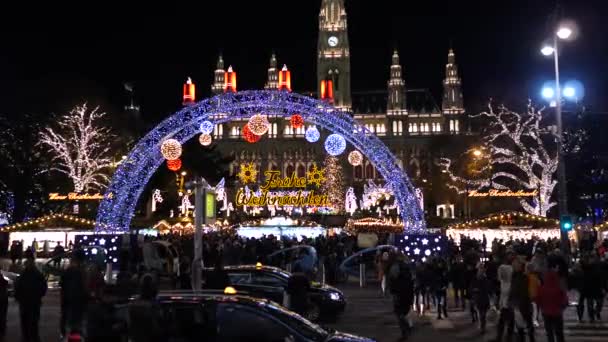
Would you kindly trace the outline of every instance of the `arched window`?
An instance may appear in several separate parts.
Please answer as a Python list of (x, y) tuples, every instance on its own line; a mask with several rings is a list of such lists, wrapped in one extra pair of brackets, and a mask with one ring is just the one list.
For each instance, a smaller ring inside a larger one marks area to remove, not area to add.
[(399, 135), (398, 132), (398, 128), (397, 128), (398, 126), (397, 121), (393, 121), (392, 124), (392, 129), (393, 135)]
[(399, 132), (399, 135), (402, 135), (403, 129), (403, 123), (402, 121), (398, 121), (398, 127), (397, 131)]
[(360, 165), (354, 167), (354, 178), (357, 179), (362, 179), (363, 177), (363, 167)]
[(297, 169), (297, 176), (300, 177), (305, 177), (306, 175), (306, 170), (304, 165), (300, 164)]
[(292, 164), (288, 164), (290, 165), (287, 165), (285, 173), (285, 176), (289, 177), (293, 174), (295, 170), (293, 165)]
[(366, 166), (366, 170), (365, 175), (366, 179), (374, 179), (375, 177), (374, 172), (374, 168), (372, 164), (370, 163), (369, 162)]

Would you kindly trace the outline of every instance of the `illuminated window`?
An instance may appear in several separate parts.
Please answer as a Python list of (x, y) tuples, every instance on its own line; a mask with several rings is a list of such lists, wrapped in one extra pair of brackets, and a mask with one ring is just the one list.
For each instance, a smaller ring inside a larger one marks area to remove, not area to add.
[(402, 136), (403, 130), (403, 123), (402, 121), (398, 121), (398, 130), (397, 130), (400, 136), (401, 134)]

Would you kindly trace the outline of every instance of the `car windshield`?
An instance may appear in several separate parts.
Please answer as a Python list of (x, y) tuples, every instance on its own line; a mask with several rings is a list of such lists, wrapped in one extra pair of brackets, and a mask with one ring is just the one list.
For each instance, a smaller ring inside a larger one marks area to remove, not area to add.
[(287, 310), (281, 306), (273, 302), (267, 302), (265, 306), (268, 310), (271, 313), (278, 319), (287, 325), (292, 327), (305, 336), (317, 341), (322, 341), (330, 334), (318, 325), (307, 320), (295, 313)]

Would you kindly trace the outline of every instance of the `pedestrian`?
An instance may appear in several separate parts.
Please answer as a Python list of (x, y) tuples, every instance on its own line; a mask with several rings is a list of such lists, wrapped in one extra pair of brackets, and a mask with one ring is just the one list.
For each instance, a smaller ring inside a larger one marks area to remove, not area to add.
[(31, 249), (34, 257), (34, 261), (37, 257), (38, 249), (39, 249), (39, 245), (35, 237), (32, 242)]
[(442, 319), (442, 314), (443, 312), (443, 317), (448, 318), (447, 309), (447, 289), (449, 284), (448, 277), (448, 272), (447, 268), (443, 259), (438, 259), (435, 264), (433, 281), (431, 285), (433, 289), (433, 295), (435, 296), (438, 316), (437, 319), (440, 320)]
[(57, 242), (57, 244), (52, 252), (53, 264), (55, 268), (59, 268), (61, 264), (61, 257), (65, 252), (64, 248), (62, 247), (60, 242)]
[(511, 284), (511, 289), (509, 297), (509, 305), (514, 309), (514, 321), (517, 328), (518, 336), (518, 340), (521, 342), (525, 341), (526, 334), (529, 338), (529, 342), (535, 342), (534, 329), (532, 321), (532, 304), (529, 291), (529, 280), (527, 274), (524, 272), (525, 268), (524, 262), (515, 257), (512, 265), (513, 269)]
[(513, 310), (508, 301), (510, 295), (512, 274), (513, 270), (511, 264), (512, 256), (508, 255), (505, 261), (497, 270), (497, 277), (500, 284), (499, 304), (500, 314), (499, 320), (497, 326), (497, 336), (494, 342), (502, 342), (504, 331), (506, 326), (507, 332), (507, 341), (511, 341), (514, 330), (514, 317)]
[(490, 306), (490, 295), (492, 287), (489, 280), (487, 279), (485, 267), (481, 264), (479, 264), (476, 278), (472, 280), (469, 292), (471, 299), (471, 303), (474, 309), (480, 325), (480, 332), (485, 335), (486, 329), (486, 322), (487, 312)]
[(311, 286), (309, 278), (303, 273), (297, 264), (294, 268), (294, 273), (289, 277), (286, 291), (289, 296), (289, 308), (293, 311), (303, 316), (306, 316), (309, 310), (309, 291)]
[(8, 303), (8, 282), (1, 273), (0, 276), (0, 341), (4, 341), (5, 336), (6, 332), (7, 317)]
[(568, 299), (566, 291), (561, 287), (558, 274), (556, 269), (545, 272), (544, 283), (540, 286), (536, 300), (543, 315), (543, 320), (548, 342), (564, 342), (563, 311), (568, 307)]
[(85, 313), (88, 296), (86, 282), (86, 274), (84, 267), (85, 253), (81, 250), (74, 251), (68, 267), (61, 277), (60, 282), (60, 300), (61, 304), (60, 327), (60, 332), (63, 337), (67, 332), (82, 333), (82, 325)]
[(18, 259), (19, 259), (19, 246), (17, 241), (15, 240), (13, 240), (11, 244), (10, 251), (10, 256), (12, 264), (13, 265), (15, 265), (16, 264)]
[(19, 305), (22, 337), (23, 342), (40, 342), (39, 329), (40, 310), (42, 303), (42, 299), (45, 295), (47, 290), (47, 284), (45, 278), (37, 268), (34, 261), (34, 255), (29, 251), (25, 256), (26, 258), (25, 267), (15, 282), (15, 298)]
[(128, 305), (129, 324), (128, 329), (128, 334), (131, 342), (158, 342), (166, 340), (165, 334), (161, 308), (156, 299), (158, 293), (158, 289), (154, 277), (148, 273), (143, 276), (141, 280), (139, 297)]
[(538, 290), (541, 284), (539, 273), (537, 271), (536, 267), (538, 267), (537, 264), (532, 264), (531, 262), (526, 265), (526, 273), (528, 277), (528, 283), (530, 298), (532, 301), (532, 320), (534, 327), (539, 327), (538, 316), (539, 318), (539, 309), (537, 305), (535, 300), (538, 293)]
[(402, 337), (406, 338), (411, 332), (411, 328), (407, 317), (414, 301), (414, 284), (409, 266), (406, 262), (405, 256), (399, 252), (388, 271), (388, 283), (390, 291), (393, 296), (393, 302), (394, 312), (397, 317), (401, 331)]
[(460, 256), (457, 256), (452, 264), (450, 268), (450, 280), (452, 283), (454, 293), (455, 307), (461, 307), (463, 311), (465, 308), (465, 292), (466, 294), (465, 285), (465, 266)]

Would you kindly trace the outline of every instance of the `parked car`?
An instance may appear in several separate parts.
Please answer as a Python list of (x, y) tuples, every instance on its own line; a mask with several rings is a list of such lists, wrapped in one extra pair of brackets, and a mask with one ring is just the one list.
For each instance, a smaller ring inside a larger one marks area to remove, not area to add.
[[(230, 279), (230, 283), (236, 290), (245, 292), (252, 296), (267, 299), (279, 303), (283, 303), (284, 295), (291, 273), (275, 267), (265, 266), (259, 265), (228, 266), (224, 268), (228, 274)], [(344, 311), (346, 303), (343, 293), (337, 288), (315, 282), (312, 282), (309, 295), (311, 303), (310, 308), (305, 317), (312, 321), (317, 321), (327, 319), (335, 319), (338, 315)], [(213, 270), (207, 267), (202, 274), (205, 280), (207, 274)]]

